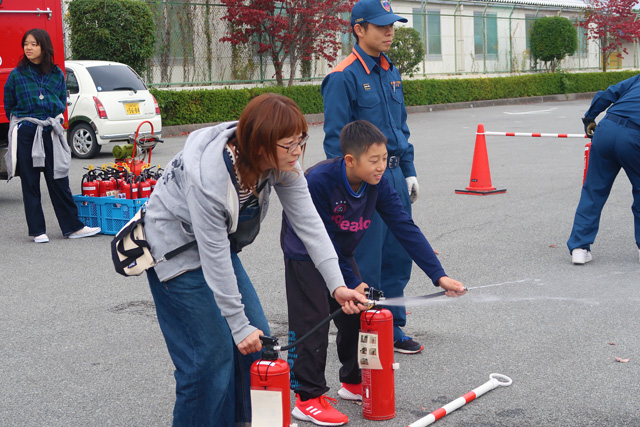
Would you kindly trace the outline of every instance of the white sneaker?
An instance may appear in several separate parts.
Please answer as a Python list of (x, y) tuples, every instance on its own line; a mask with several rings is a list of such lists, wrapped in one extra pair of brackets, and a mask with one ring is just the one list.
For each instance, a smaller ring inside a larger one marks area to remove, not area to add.
[(362, 400), (362, 384), (351, 384), (341, 383), (342, 385), (338, 392), (339, 397), (345, 400), (358, 401)]
[(34, 242), (37, 243), (45, 243), (49, 242), (49, 239), (47, 235), (46, 234), (42, 234), (34, 237)]
[(82, 238), (92, 236), (97, 234), (100, 233), (101, 229), (100, 227), (92, 227), (84, 226), (83, 228), (75, 232), (74, 232), (67, 236), (69, 239)]
[(571, 256), (572, 254), (572, 263), (578, 265), (582, 265), (584, 264), (592, 261), (592, 254), (588, 250), (580, 248), (577, 248), (572, 251)]
[(640, 260), (640, 248), (639, 250), (639, 262)]

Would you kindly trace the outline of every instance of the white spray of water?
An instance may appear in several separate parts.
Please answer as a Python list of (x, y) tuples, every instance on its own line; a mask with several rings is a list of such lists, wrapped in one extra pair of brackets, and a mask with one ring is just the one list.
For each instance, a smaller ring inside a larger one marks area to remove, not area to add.
[[(478, 286), (467, 288), (468, 290), (486, 288), (491, 287), (500, 286), (508, 284), (514, 284), (521, 283), (534, 280), (534, 279), (526, 278), (527, 279), (523, 279), (515, 281), (511, 281), (500, 283)], [(534, 281), (539, 281), (539, 279), (535, 279), (536, 280)]]
[[(434, 295), (426, 295), (421, 297), (400, 297), (387, 299), (381, 302), (381, 306), (420, 306), (429, 304), (446, 302), (449, 298), (439, 298)], [(536, 279), (524, 278), (526, 279), (484, 285), (467, 288), (467, 290), (472, 290), (493, 287), (511, 284), (517, 284), (531, 281), (540, 282), (540, 279)], [(485, 295), (484, 298), (487, 301), (495, 297)], [(443, 297), (443, 291), (436, 293)], [(475, 292), (468, 295), (472, 295), (476, 296)]]

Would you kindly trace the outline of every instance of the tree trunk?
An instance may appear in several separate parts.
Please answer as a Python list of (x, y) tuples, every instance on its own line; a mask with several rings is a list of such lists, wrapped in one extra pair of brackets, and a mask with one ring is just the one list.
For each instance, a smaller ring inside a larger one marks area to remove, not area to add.
[(283, 63), (278, 57), (276, 54), (272, 54), (272, 59), (275, 71), (276, 81), (278, 86), (284, 86), (283, 81), (283, 75), (282, 71), (283, 67)]

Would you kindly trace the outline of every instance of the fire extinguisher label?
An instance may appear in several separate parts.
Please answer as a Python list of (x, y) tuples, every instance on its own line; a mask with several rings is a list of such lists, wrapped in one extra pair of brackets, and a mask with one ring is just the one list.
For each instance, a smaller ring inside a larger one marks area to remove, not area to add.
[(377, 333), (373, 332), (360, 332), (359, 335), (358, 358), (358, 362), (360, 369), (371, 369), (378, 370), (382, 369), (382, 365), (380, 361), (378, 344), (379, 342)]
[(266, 427), (281, 426), (283, 425), (282, 392), (280, 391), (261, 390), (252, 388), (250, 392), (251, 395), (252, 427)]

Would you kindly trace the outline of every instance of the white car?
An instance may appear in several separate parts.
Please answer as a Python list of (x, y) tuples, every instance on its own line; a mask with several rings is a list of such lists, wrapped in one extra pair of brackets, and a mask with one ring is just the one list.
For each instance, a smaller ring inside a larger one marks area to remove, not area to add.
[[(67, 140), (74, 156), (85, 159), (95, 157), (100, 151), (101, 146), (111, 142), (128, 141), (139, 129), (139, 135), (150, 135), (153, 128), (153, 135), (161, 139), (162, 124), (159, 106), (155, 98), (135, 71), (125, 64), (107, 61), (69, 60), (65, 62), (68, 96), (68, 106), (69, 128), (67, 132)], [(141, 124), (146, 121), (151, 123)]]

